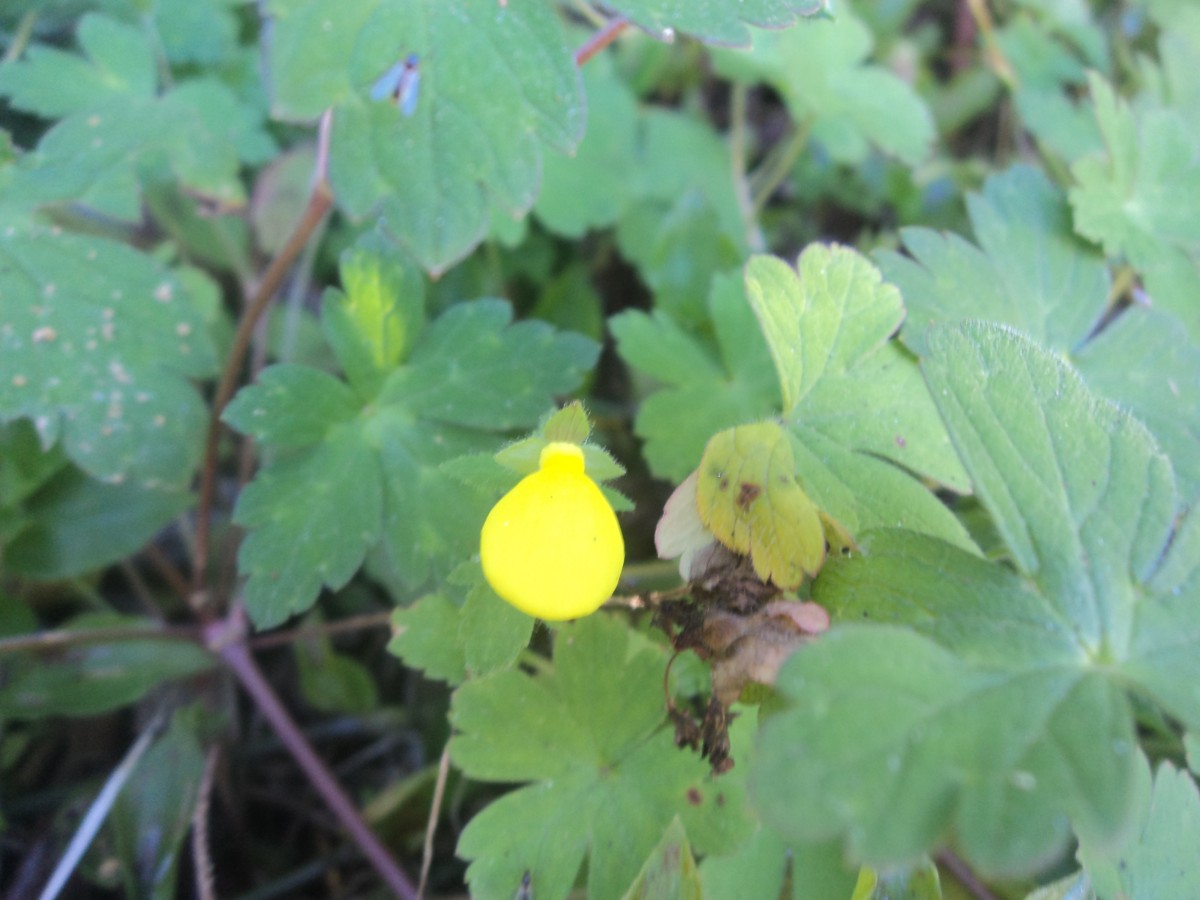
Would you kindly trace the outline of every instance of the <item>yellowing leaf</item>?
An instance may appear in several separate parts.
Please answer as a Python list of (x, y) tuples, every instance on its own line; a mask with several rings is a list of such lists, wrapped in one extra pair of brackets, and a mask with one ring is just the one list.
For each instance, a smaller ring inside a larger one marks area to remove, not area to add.
[(750, 555), (757, 576), (787, 590), (799, 585), (806, 573), (813, 575), (821, 568), (825, 553), (824, 534), (818, 510), (796, 481), (792, 451), (786, 434), (778, 424), (768, 421), (721, 431), (708, 442), (700, 465), (697, 501), (700, 518), (721, 542), (742, 554)]
[(498, 595), (525, 613), (550, 621), (573, 619), (592, 613), (614, 593), (624, 560), (624, 542), (613, 509), (585, 470), (583, 449), (572, 443), (552, 442), (541, 451), (539, 470), (525, 477), (495, 505), (484, 524), (481, 537), (481, 556), (484, 575)]

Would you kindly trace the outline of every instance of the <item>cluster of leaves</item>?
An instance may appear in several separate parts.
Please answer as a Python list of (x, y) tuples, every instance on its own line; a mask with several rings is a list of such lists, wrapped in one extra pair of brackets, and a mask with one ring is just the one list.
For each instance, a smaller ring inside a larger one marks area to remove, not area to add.
[[(197, 877), (251, 868), (267, 894), (355, 865), (342, 854), (309, 866), (330, 839), (323, 824), (271, 825), (296, 789), (256, 745), (233, 737), (269, 721), (292, 752), (304, 742), (256, 673), (242, 616), (260, 633), (303, 615), (303, 627), (264, 638), (293, 648), (261, 663), (319, 737), (322, 717), (352, 724), (336, 753), (372, 824), (414, 866), (425, 814), (436, 816), (434, 885), (489, 896), (693, 897), (941, 897), (944, 873), (971, 869), (1005, 896), (1189, 897), (1200, 879), (1200, 520), (1200, 230), (1200, 9), (1185, 0), (1088, 5), (1014, 0), (993, 20), (981, 4), (859, 3), (810, 0), (612, 0), (602, 6), (484, 0), (269, 0), (255, 8), (226, 0), (56, 0), (0, 10), (7, 47), (0, 71), (0, 467), (0, 767), (6, 786), (0, 885), (17, 895), (62, 873), (131, 895), (175, 896), (183, 840), (208, 811), (218, 747), (236, 778), (273, 789), (217, 816), (252, 839), (242, 851), (193, 842)], [(587, 469), (628, 523), (625, 605), (638, 609), (675, 585), (656, 622), (684, 625), (674, 644), (644, 616), (615, 609), (544, 630), (491, 591), (477, 559), (485, 513), (556, 439), (583, 445)], [(282, 309), (260, 329), (252, 375), (227, 405), (205, 385), (239, 375), (260, 281), (275, 289), (272, 260), (295, 264)], [(667, 710), (702, 707), (711, 691), (724, 774), (675, 742)], [(638, 532), (660, 514), (662, 480), (681, 486), (673, 503), (684, 586)], [(421, 76), (413, 110), (370, 98), (376, 78), (412, 54)], [(448, 721), (458, 801), (476, 812), (459, 832), (433, 786)], [(244, 719), (220, 675), (238, 676), (262, 712)], [(83, 804), (79, 834), (99, 835), (84, 861), (64, 848)], [(385, 642), (337, 629), (391, 622)], [(231, 514), (208, 535), (214, 497)], [(795, 613), (817, 602), (833, 627)]]

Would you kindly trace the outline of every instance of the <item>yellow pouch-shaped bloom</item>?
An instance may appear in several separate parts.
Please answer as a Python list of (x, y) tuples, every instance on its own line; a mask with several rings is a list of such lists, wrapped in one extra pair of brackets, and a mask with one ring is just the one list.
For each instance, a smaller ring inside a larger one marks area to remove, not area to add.
[(617, 584), (624, 560), (623, 538), (614, 511), (594, 481), (585, 474), (584, 456), (578, 445), (554, 441), (541, 450), (539, 470), (525, 477), (494, 506), (482, 527), (481, 554), (484, 575), (498, 595), (527, 614), (549, 621), (569, 620), (592, 613), (611, 596)]

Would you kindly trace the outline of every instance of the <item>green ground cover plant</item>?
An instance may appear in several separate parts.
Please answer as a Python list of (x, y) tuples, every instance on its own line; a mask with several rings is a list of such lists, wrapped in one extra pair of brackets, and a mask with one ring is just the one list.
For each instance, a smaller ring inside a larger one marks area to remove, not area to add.
[(553, 898), (1191, 900), (1200, 884), (1200, 8), (1190, 0), (361, 0), (16, 0), (0, 6), (0, 887), (3, 897), (405, 897)]

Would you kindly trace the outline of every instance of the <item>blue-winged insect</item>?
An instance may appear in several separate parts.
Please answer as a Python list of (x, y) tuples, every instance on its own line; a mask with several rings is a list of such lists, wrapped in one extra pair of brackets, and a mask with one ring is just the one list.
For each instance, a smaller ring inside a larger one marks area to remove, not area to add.
[(404, 116), (409, 117), (415, 112), (420, 82), (420, 62), (417, 54), (413, 53), (391, 66), (372, 86), (369, 96), (374, 102), (389, 99), (399, 108)]

